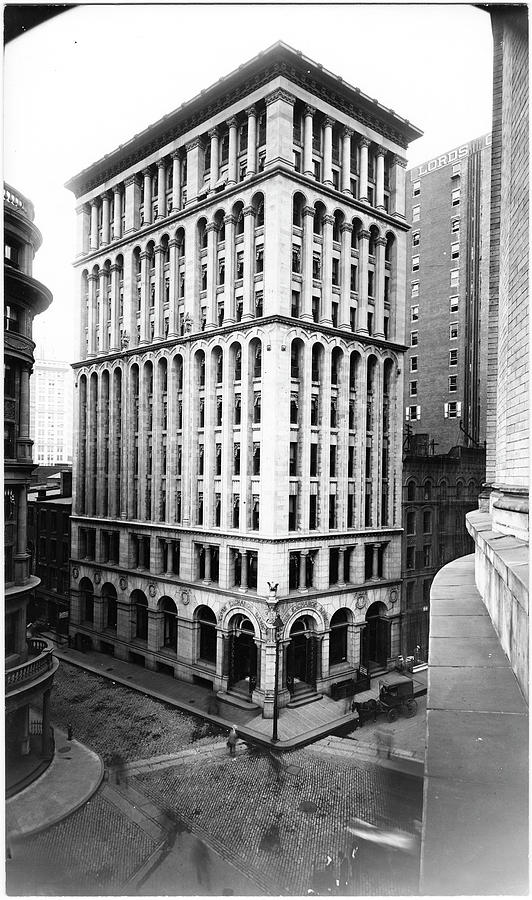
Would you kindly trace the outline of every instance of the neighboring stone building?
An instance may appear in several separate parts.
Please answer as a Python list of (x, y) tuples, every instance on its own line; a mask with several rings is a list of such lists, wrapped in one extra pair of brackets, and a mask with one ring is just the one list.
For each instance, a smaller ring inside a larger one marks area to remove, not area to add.
[(497, 5), (487, 8), (491, 17), (494, 44), (491, 197), (487, 444), (487, 485), (478, 510), (467, 515), (467, 528), (475, 543), (475, 555), (451, 562), (438, 573), (432, 586), (429, 656), (429, 676), (420, 893), (426, 895), (528, 895), (530, 867), (529, 797), (528, 784), (530, 772), (528, 698), (529, 685), (528, 510), (529, 470), (528, 345), (529, 323), (529, 100), (528, 9)]
[(487, 134), (411, 169), (407, 174), (407, 220), (412, 226), (408, 241), (407, 266), (406, 342), (409, 346), (405, 361), (404, 397), (405, 419), (414, 434), (430, 434), (437, 453), (446, 453), (454, 446), (480, 447), (484, 445), (486, 430), (486, 378), (488, 311), (491, 135)]
[(35, 493), (28, 493), (28, 530), (29, 546), (32, 557), (33, 571), (40, 579), (40, 583), (28, 608), (28, 617), (34, 629), (40, 633), (44, 631), (60, 643), (66, 643), (68, 636), (69, 615), (70, 557), (70, 517), (72, 510), (72, 476), (70, 471), (60, 472), (60, 481), (57, 488), (41, 488)]
[(36, 358), (34, 366), (30, 415), (30, 431), (34, 444), (33, 456), (37, 464), (41, 466), (72, 464), (73, 420), (73, 374), (71, 363), (41, 358)]
[[(37, 774), (50, 756), (52, 745), (48, 717), (50, 690), (57, 665), (50, 645), (42, 639), (26, 639), (26, 610), (32, 593), (40, 580), (31, 574), (27, 535), (27, 491), (33, 466), (30, 433), (30, 403), (29, 384), (33, 363), (32, 325), (34, 316), (46, 309), (53, 300), (50, 291), (32, 276), (33, 258), (41, 243), (41, 235), (34, 223), (34, 210), (30, 201), (10, 186), (4, 184), (4, 543), (5, 623), (6, 782), (8, 794), (16, 791)], [(30, 706), (42, 709), (42, 734), (37, 737), (30, 734)]]
[(420, 649), (419, 654), (423, 660), (427, 659), (429, 634), (430, 590), (435, 573), (448, 562), (473, 551), (473, 543), (467, 531), (465, 515), (477, 507), (485, 473), (485, 450), (476, 448), (454, 447), (446, 454), (436, 454), (428, 435), (419, 434), (406, 441), (403, 459), (403, 592), (402, 646), (404, 656), (412, 655), (417, 645)]
[(406, 147), (420, 132), (405, 120), (286, 45), (278, 43), (70, 180), (79, 204), (80, 361), (75, 365), (77, 433), (72, 530), (71, 633), (78, 642), (186, 680), (211, 684), (215, 690), (250, 692), (267, 717), (273, 713), (276, 612), (283, 619), (280, 705), (296, 691), (328, 692), (332, 682), (356, 676), (360, 665), (384, 667), (400, 651), (401, 427), (406, 235), (404, 192)]

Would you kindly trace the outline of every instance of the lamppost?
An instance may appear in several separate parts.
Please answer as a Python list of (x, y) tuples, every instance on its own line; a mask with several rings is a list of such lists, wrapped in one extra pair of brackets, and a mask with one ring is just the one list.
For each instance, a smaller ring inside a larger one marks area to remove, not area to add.
[(275, 631), (275, 640), (276, 644), (275, 653), (275, 665), (274, 688), (273, 717), (273, 725), (272, 742), (275, 743), (279, 741), (278, 734), (278, 685), (279, 663), (279, 657), (281, 638), (281, 631), (284, 626), (284, 624), (278, 612), (273, 624)]

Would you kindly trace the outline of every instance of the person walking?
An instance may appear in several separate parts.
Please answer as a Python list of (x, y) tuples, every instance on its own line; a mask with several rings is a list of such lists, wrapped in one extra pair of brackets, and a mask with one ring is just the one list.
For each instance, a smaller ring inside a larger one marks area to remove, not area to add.
[(237, 731), (235, 726), (233, 725), (229, 734), (227, 741), (227, 745), (229, 749), (230, 755), (232, 757), (236, 757), (236, 746), (238, 739)]
[(350, 878), (351, 894), (359, 893), (356, 889), (357, 885), (358, 866), (359, 862), (358, 856), (359, 852), (359, 848), (357, 844), (353, 844), (349, 857)]

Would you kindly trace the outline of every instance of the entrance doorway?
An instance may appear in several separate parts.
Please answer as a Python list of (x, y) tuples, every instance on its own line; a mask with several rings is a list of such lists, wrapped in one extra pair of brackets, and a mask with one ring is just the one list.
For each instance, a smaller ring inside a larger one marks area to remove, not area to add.
[(233, 689), (237, 687), (251, 695), (257, 683), (257, 647), (255, 643), (255, 632), (252, 622), (241, 614), (232, 621), (229, 637), (229, 660), (228, 687)]
[(292, 694), (300, 681), (315, 690), (318, 671), (318, 639), (314, 630), (314, 621), (308, 617), (302, 617), (293, 624), (290, 633), (290, 642), (287, 649), (286, 667), (287, 679), (287, 685)]
[(370, 605), (366, 614), (366, 624), (362, 634), (362, 641), (361, 656), (363, 664), (369, 671), (386, 667), (390, 652), (390, 633), (391, 625), (390, 621), (386, 616), (386, 608), (384, 603), (377, 602)]

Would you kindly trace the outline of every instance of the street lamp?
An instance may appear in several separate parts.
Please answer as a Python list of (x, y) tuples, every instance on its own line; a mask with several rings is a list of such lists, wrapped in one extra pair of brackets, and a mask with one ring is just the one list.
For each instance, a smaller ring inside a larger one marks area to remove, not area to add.
[(278, 612), (274, 622), (276, 647), (275, 658), (274, 696), (273, 711), (273, 725), (272, 742), (275, 743), (279, 741), (278, 734), (278, 684), (279, 662), (280, 641), (281, 629), (283, 628), (284, 624)]

